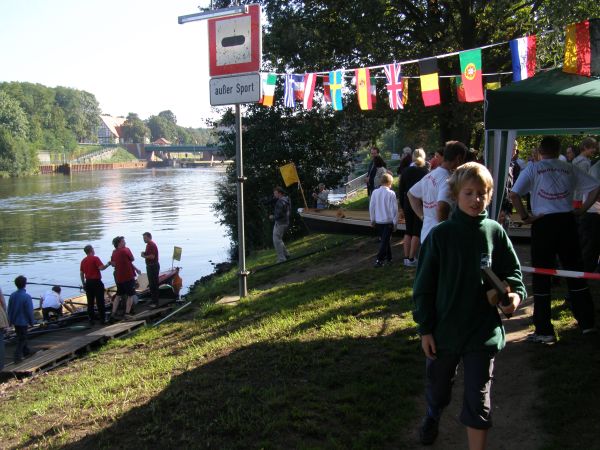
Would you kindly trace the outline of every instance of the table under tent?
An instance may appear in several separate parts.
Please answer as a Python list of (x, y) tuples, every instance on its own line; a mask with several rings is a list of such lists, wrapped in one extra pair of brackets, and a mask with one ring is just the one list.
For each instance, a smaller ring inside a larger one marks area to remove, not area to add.
[(553, 69), (522, 81), (513, 83), (497, 90), (487, 90), (484, 106), (485, 136), (485, 163), (492, 173), (496, 187), (490, 207), (490, 217), (497, 218), (500, 211), (506, 178), (512, 154), (514, 140), (518, 135), (600, 134), (600, 79), (564, 73), (561, 69)]

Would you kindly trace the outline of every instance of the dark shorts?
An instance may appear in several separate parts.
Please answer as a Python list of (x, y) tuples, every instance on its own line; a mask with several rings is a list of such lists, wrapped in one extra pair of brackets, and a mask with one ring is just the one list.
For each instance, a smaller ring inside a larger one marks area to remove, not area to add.
[(123, 295), (132, 296), (136, 295), (135, 286), (135, 279), (134, 279), (121, 283), (117, 283), (117, 295)]
[(405, 234), (411, 236), (420, 236), (423, 224), (422, 220), (418, 218), (413, 210), (407, 202), (405, 202), (409, 205), (405, 205), (404, 212), (405, 222), (406, 226), (406, 230)]
[(490, 394), (493, 375), (495, 353), (486, 351), (470, 352), (463, 355), (445, 355), (434, 360), (426, 359), (426, 391), (428, 414), (438, 420), (441, 412), (450, 402), (452, 386), (459, 362), (463, 360), (464, 380), (464, 388), (463, 405), (460, 420), (465, 426), (482, 430), (490, 428), (492, 424), (491, 417), (491, 399)]

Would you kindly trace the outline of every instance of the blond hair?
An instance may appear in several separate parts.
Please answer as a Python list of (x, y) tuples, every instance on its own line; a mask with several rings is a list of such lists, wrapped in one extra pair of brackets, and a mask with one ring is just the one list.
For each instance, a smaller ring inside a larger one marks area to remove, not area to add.
[(381, 177), (381, 185), (390, 186), (392, 185), (393, 179), (392, 175), (391, 175), (388, 173), (384, 173)]
[(491, 174), (487, 168), (481, 164), (474, 162), (468, 162), (458, 167), (448, 181), (451, 193), (454, 198), (457, 198), (460, 191), (466, 182), (470, 181), (474, 181), (481, 184), (485, 189), (489, 197), (493, 192), (493, 188), (494, 182)]
[(412, 156), (412, 160), (416, 166), (421, 167), (425, 166), (425, 160), (426, 156), (425, 152), (422, 148), (418, 148), (413, 151)]

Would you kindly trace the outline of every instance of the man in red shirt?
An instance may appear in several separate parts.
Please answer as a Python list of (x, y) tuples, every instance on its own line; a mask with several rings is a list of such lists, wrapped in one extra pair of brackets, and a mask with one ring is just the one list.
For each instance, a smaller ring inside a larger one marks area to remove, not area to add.
[(90, 245), (85, 245), (84, 250), (86, 257), (81, 261), (80, 268), (80, 276), (82, 284), (86, 293), (87, 301), (87, 308), (90, 325), (94, 325), (94, 302), (95, 300), (100, 318), (100, 323), (104, 324), (106, 320), (104, 295), (105, 289), (102, 281), (100, 272), (106, 269), (112, 263), (103, 264), (99, 257), (95, 256), (94, 248)]
[(136, 294), (135, 287), (135, 276), (141, 272), (135, 268), (133, 264), (134, 258), (130, 249), (126, 247), (125, 238), (122, 236), (116, 236), (112, 242), (115, 249), (112, 254), (111, 259), (111, 263), (115, 268), (115, 279), (117, 286), (117, 295), (113, 301), (112, 316), (115, 316), (118, 308), (121, 296), (126, 298), (125, 313), (126, 319), (130, 315), (133, 302), (133, 298)]
[(152, 236), (150, 232), (145, 232), (143, 235), (143, 239), (146, 244), (146, 249), (141, 253), (141, 257), (145, 259), (148, 279), (148, 283), (151, 294), (151, 307), (155, 307), (159, 306), (159, 274), (160, 270), (159, 259), (159, 255), (157, 246), (152, 239)]

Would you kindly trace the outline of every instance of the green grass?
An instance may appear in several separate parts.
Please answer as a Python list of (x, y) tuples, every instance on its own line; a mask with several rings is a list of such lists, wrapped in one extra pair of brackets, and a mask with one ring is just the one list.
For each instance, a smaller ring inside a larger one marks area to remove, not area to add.
[[(396, 266), (380, 272), (368, 267), (358, 272), (322, 276), (288, 283), (276, 283), (279, 276), (309, 270), (318, 260), (335, 262), (342, 248), (337, 248), (258, 272), (250, 277), (251, 295), (234, 307), (206, 303), (205, 299), (238, 285), (232, 274), (213, 280), (209, 286), (197, 288), (193, 296), (204, 305), (195, 317), (145, 330), (128, 339), (113, 341), (101, 350), (7, 392), (0, 406), (0, 441), (10, 446), (56, 447), (69, 443), (72, 448), (156, 447), (223, 448), (401, 448), (406, 445), (406, 428), (415, 416), (415, 398), (421, 387), (421, 357), (411, 315), (410, 276)], [(296, 256), (335, 244), (340, 238), (311, 236), (289, 246)], [(273, 252), (264, 252), (249, 260), (248, 267), (263, 267), (274, 259)], [(354, 238), (345, 238), (348, 246), (362, 244)], [(272, 287), (258, 288), (264, 280)]]

